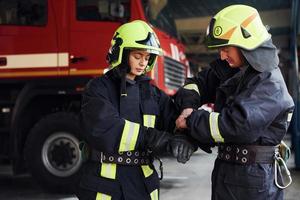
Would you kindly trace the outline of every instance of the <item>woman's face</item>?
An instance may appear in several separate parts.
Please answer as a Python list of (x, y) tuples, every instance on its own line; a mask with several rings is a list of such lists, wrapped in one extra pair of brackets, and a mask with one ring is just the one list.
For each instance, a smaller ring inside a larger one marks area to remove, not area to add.
[(132, 80), (137, 76), (139, 76), (143, 74), (148, 63), (150, 57), (150, 53), (144, 50), (131, 50), (129, 54), (129, 65), (131, 69), (131, 71), (127, 74), (127, 78), (132, 79)]
[(230, 66), (230, 67), (235, 68), (242, 67), (244, 63), (244, 57), (242, 55), (241, 50), (240, 52), (239, 48), (232, 46), (226, 46), (218, 49), (220, 54), (221, 60), (226, 60)]

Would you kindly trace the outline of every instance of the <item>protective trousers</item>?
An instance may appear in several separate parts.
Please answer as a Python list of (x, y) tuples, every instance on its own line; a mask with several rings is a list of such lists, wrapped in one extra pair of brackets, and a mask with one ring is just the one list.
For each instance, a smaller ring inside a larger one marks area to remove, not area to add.
[(212, 175), (212, 200), (264, 200), (268, 199), (277, 200), (283, 200), (283, 190), (278, 188), (277, 187), (274, 182), (274, 164), (263, 164), (257, 163), (249, 165), (244, 165), (232, 163), (216, 159), (214, 169)]

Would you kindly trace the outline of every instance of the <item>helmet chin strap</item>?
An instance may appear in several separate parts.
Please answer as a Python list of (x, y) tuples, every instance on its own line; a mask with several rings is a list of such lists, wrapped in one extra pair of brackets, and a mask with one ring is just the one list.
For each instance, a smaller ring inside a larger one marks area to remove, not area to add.
[(121, 97), (125, 97), (127, 96), (126, 85), (126, 77), (127, 73), (130, 71), (130, 66), (129, 66), (126, 64), (120, 64), (123, 66), (120, 66), (118, 70), (119, 70), (120, 76), (120, 93)]
[(122, 73), (121, 76), (120, 92), (121, 97), (126, 97), (127, 96), (126, 85), (126, 73)]

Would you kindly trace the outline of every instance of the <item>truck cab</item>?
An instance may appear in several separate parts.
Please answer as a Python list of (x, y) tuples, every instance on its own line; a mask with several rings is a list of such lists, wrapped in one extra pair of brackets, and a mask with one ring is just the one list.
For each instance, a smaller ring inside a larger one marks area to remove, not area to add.
[(41, 183), (48, 189), (63, 190), (73, 190), (74, 182), (78, 180), (78, 174), (82, 161), (79, 145), (81, 131), (78, 120), (82, 92), (87, 81), (94, 77), (100, 76), (109, 69), (106, 58), (112, 36), (117, 27), (123, 23), (137, 19), (145, 20), (152, 25), (161, 43), (164, 55), (158, 59), (157, 65), (149, 74), (156, 85), (170, 95), (174, 94), (177, 88), (183, 84), (187, 73), (188, 63), (184, 53), (184, 47), (176, 37), (176, 31), (174, 21), (170, 18), (167, 1), (141, 0), (14, 0), (8, 1), (0, 0), (0, 158), (11, 161), (15, 175), (28, 171)]

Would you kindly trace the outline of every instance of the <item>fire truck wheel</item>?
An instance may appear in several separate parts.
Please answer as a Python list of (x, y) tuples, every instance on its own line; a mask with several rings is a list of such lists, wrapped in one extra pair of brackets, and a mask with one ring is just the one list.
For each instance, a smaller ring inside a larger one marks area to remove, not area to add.
[(37, 122), (31, 130), (25, 145), (25, 159), (30, 172), (34, 178), (48, 190), (62, 192), (75, 192), (77, 184), (79, 180), (79, 173), (82, 162), (80, 151), (78, 146), (79, 142), (80, 129), (78, 119), (75, 114), (61, 112), (48, 115)]

